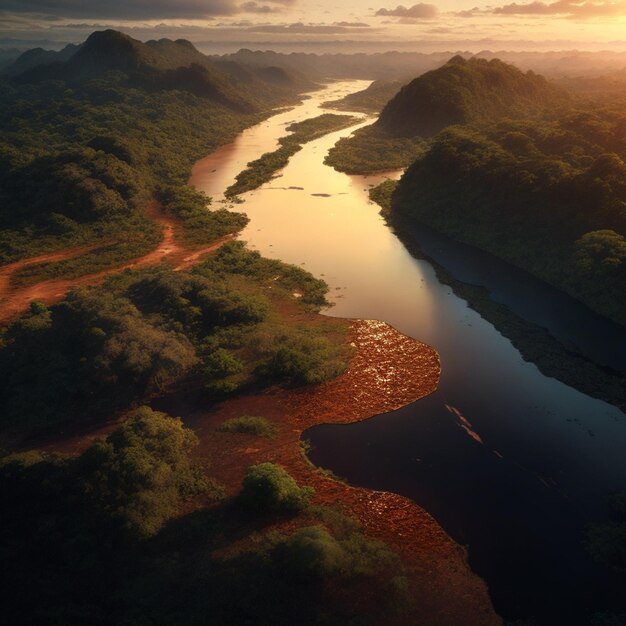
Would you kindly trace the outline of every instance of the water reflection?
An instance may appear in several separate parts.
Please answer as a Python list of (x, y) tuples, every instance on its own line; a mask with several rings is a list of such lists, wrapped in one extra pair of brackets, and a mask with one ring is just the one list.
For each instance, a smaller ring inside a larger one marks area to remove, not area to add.
[[(586, 520), (604, 517), (607, 492), (626, 488), (626, 416), (613, 406), (592, 398), (540, 373), (532, 363), (525, 362), (510, 341), (438, 280), (430, 264), (412, 257), (385, 223), (368, 199), (368, 189), (386, 176), (345, 176), (322, 164), (324, 156), (337, 140), (355, 129), (337, 132), (306, 145), (272, 183), (244, 196), (242, 208), (252, 219), (241, 237), (265, 255), (300, 265), (328, 281), (334, 307), (326, 313), (335, 316), (385, 320), (405, 333), (433, 345), (441, 355), (443, 371), (439, 390), (433, 396), (396, 412), (348, 427), (319, 426), (306, 433), (314, 445), (312, 460), (357, 484), (407, 494), (430, 511), (457, 541), (469, 544), (472, 565), (488, 580), (498, 608), (514, 615), (524, 610), (562, 614), (568, 597), (572, 621), (580, 607), (590, 606), (612, 583), (603, 579), (582, 550), (580, 536)], [(192, 183), (218, 198), (247, 162), (274, 148), (287, 123), (320, 114), (322, 102), (365, 87), (364, 81), (337, 83), (293, 110), (243, 133), (234, 146), (227, 147), (197, 164)], [(545, 605), (545, 589), (551, 585), (551, 607)]]

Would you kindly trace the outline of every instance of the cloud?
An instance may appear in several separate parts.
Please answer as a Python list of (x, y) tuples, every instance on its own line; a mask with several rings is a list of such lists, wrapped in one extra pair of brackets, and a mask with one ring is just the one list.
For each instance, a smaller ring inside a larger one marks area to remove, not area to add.
[(299, 22), (297, 23), (279, 25), (271, 24), (264, 24), (252, 26), (248, 29), (249, 32), (266, 33), (310, 34), (337, 34), (367, 30), (373, 30), (367, 25), (361, 25), (357, 27), (351, 26), (351, 27), (335, 24), (331, 25), (323, 24), (306, 24)]
[(490, 13), (489, 9), (483, 10), (476, 6), (473, 8), (456, 12), (453, 14), (457, 17), (467, 18), (482, 14), (483, 13)]
[[(265, 6), (270, 10), (272, 5), (291, 5), (296, 0), (266, 0), (268, 4), (260, 7), (256, 2), (246, 2), (241, 8), (236, 0), (152, 0), (148, 3), (144, 0), (81, 0), (0, 0), (0, 10), (8, 13), (35, 14), (72, 19), (116, 19), (127, 20), (140, 19), (144, 20), (157, 19), (199, 19), (215, 16), (234, 15), (242, 10), (250, 12), (251, 5), (261, 9)], [(262, 10), (253, 12), (268, 12)]]
[(334, 22), (334, 26), (337, 26), (351, 28), (368, 28), (369, 24), (361, 22), (352, 22), (342, 21), (340, 22)]
[(436, 6), (431, 4), (419, 3), (408, 8), (401, 5), (398, 6), (394, 9), (389, 9), (381, 8), (376, 12), (376, 16), (390, 16), (403, 18), (426, 19), (435, 17), (438, 13), (438, 10)]
[(557, 15), (574, 18), (612, 17), (626, 15), (626, 0), (593, 2), (594, 1), (585, 1), (581, 2), (569, 0), (558, 0), (549, 4), (538, 0), (527, 4), (513, 3), (495, 8), (492, 12), (499, 15)]
[(262, 14), (266, 14), (278, 12), (281, 10), (279, 7), (274, 7), (267, 5), (262, 5), (257, 3), (253, 1), (242, 3), (239, 8), (242, 12), (251, 13)]

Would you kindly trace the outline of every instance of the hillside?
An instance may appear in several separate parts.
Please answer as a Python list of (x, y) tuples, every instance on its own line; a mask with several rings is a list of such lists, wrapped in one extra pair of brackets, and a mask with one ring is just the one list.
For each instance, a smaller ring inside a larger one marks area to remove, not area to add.
[(489, 61), (476, 58), (466, 60), (460, 56), (455, 56), (442, 67), (422, 75), (404, 87), (384, 108), (377, 124), (390, 134), (407, 137), (420, 136), (427, 137), (433, 136), (450, 125), (491, 122), (520, 114), (524, 116), (558, 104), (566, 97), (558, 88), (551, 85), (542, 77), (531, 72), (525, 73), (497, 59)]
[(277, 105), (289, 104), (298, 97), (299, 85), (276, 86), (256, 79), (256, 68), (246, 70), (246, 82), (236, 80), (185, 41), (162, 40), (145, 44), (115, 31), (94, 32), (67, 61), (40, 65), (15, 77), (0, 77), (0, 264), (72, 247), (98, 244), (104, 247), (99, 252), (66, 262), (55, 278), (85, 275), (145, 254), (159, 245), (160, 229), (144, 217), (144, 210), (153, 195), (167, 200), (165, 208), (182, 220), (185, 239), (201, 246), (241, 227), (239, 218), (227, 212), (205, 212), (207, 198), (191, 196), (185, 185), (192, 162), (234, 138), (242, 129), (261, 120)]
[(69, 44), (59, 51), (46, 50), (40, 47), (29, 50), (21, 54), (18, 58), (14, 60), (5, 68), (4, 73), (11, 75), (18, 75), (35, 67), (66, 61), (74, 55), (79, 47), (73, 44)]
[(216, 62), (200, 52), (189, 41), (164, 39), (142, 42), (117, 31), (107, 30), (92, 33), (81, 46), (68, 47), (58, 53), (42, 50), (28, 51), (5, 71), (20, 83), (35, 83), (47, 80), (61, 80), (74, 84), (118, 74), (117, 81), (129, 87), (138, 87), (150, 90), (176, 90), (187, 91), (199, 97), (210, 99), (236, 110), (251, 112), (272, 104), (281, 104), (285, 94), (294, 90), (312, 87), (310, 82), (292, 80), (286, 71), (263, 67), (244, 67), (239, 64)]
[(528, 271), (574, 296), (596, 311), (622, 325), (626, 324), (626, 196), (626, 121), (621, 103), (604, 109), (591, 105), (587, 111), (572, 111), (553, 120), (535, 120), (523, 122), (505, 122), (488, 130), (452, 127), (437, 136), (426, 153), (407, 170), (393, 198), (390, 220), (399, 225), (418, 226), (423, 223), (452, 237), (483, 249)]

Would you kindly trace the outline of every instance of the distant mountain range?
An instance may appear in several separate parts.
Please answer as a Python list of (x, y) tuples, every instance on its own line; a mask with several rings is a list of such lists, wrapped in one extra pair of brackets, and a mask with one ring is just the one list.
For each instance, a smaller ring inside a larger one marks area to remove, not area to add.
[(120, 32), (112, 30), (94, 32), (81, 46), (69, 45), (59, 52), (47, 51), (40, 48), (26, 51), (3, 71), (18, 82), (36, 82), (53, 79), (74, 83), (103, 77), (113, 72), (120, 73), (130, 83), (147, 89), (182, 90), (219, 102), (231, 108), (246, 111), (253, 111), (259, 98), (271, 102), (274, 92), (278, 96), (282, 87), (289, 90), (313, 88), (314, 84), (299, 77), (291, 76), (285, 69), (277, 67), (248, 67), (230, 60), (223, 61), (210, 58), (198, 51), (191, 42), (181, 39), (174, 41), (166, 39), (144, 43)]

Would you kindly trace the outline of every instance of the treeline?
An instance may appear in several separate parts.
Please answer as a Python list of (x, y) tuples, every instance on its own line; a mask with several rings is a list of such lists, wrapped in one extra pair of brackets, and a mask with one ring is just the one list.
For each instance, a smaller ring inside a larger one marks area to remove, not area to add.
[[(109, 415), (157, 394), (191, 377), (212, 397), (232, 393), (244, 387), (273, 384), (296, 385), (322, 382), (342, 372), (349, 357), (342, 324), (330, 323), (309, 327), (306, 321), (287, 324), (279, 312), (279, 300), (293, 301), (293, 306), (315, 310), (325, 304), (326, 284), (299, 268), (263, 258), (257, 253), (247, 251), (240, 241), (224, 245), (214, 256), (190, 271), (176, 272), (166, 266), (133, 271), (110, 277), (103, 286), (74, 290), (60, 303), (49, 308), (34, 303), (29, 314), (15, 322), (2, 333), (0, 347), (0, 374), (4, 382), (0, 395), (1, 426), (4, 431), (25, 432), (45, 430), (56, 424)], [(293, 291), (303, 294), (294, 300)]]
[(408, 169), (394, 196), (392, 218), (425, 223), (455, 238), (477, 246), (528, 270), (586, 303), (598, 312), (622, 324), (626, 324), (626, 305), (624, 289), (626, 277), (626, 117), (620, 107), (592, 111), (586, 110), (572, 111), (554, 120), (502, 123), (488, 130), (452, 128), (438, 134), (427, 152)]

